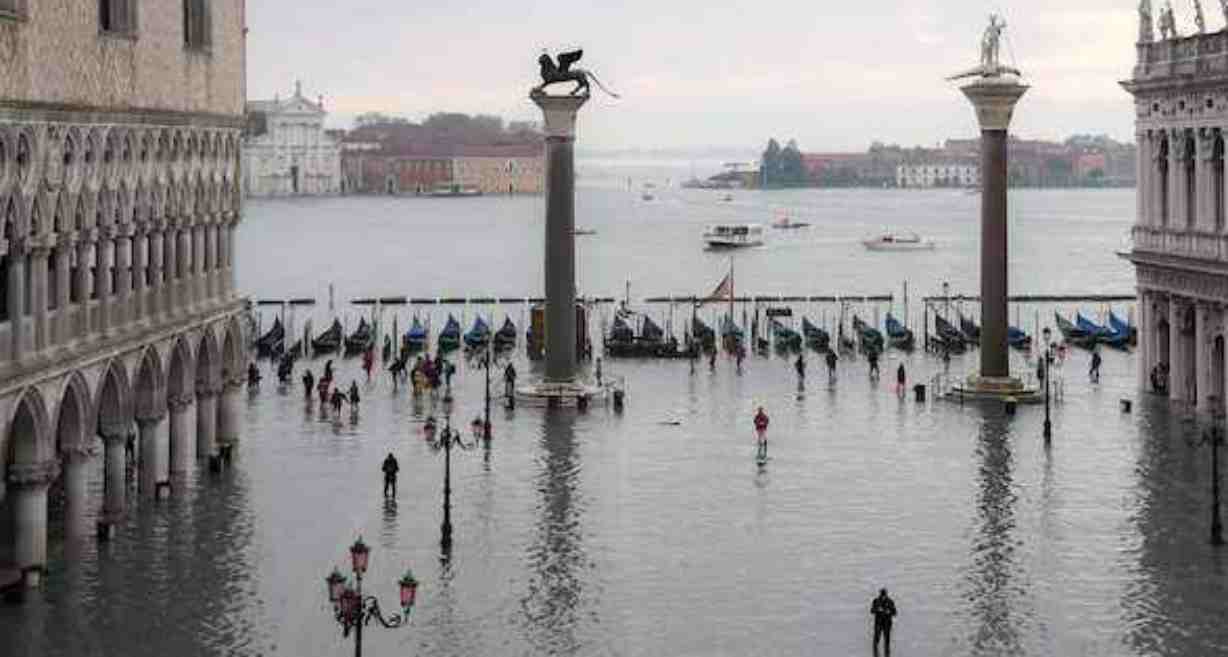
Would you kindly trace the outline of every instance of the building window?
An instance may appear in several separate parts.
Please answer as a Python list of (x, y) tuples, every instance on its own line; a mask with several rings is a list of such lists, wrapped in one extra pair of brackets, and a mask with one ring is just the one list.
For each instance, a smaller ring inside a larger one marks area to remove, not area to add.
[(136, 32), (136, 9), (135, 0), (99, 0), (99, 20), (100, 30), (104, 33), (123, 36), (133, 36)]
[(208, 0), (183, 0), (184, 43), (186, 48), (203, 50), (208, 49), (211, 44), (211, 18)]

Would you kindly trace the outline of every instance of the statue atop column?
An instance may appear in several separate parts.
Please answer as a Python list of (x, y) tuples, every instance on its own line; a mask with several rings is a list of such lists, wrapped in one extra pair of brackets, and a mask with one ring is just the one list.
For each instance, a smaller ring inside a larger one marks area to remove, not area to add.
[[(1149, 43), (1154, 41), (1154, 22), (1152, 14), (1152, 9), (1151, 0), (1140, 0), (1139, 9), (1139, 43)], [(1228, 0), (1221, 0), (1221, 3), (1228, 3)]]
[(603, 91), (615, 99), (620, 96), (604, 86), (594, 73), (588, 70), (577, 67), (573, 69), (572, 65), (579, 61), (583, 55), (583, 49), (573, 50), (557, 54), (557, 65), (546, 50), (542, 52), (538, 59), (542, 84), (532, 89), (533, 94), (545, 95), (545, 89), (552, 84), (573, 82), (577, 85), (570, 91), (569, 95), (587, 97), (591, 94), (590, 79)]
[(951, 76), (947, 80), (956, 80), (971, 77), (996, 78), (1006, 74), (1023, 75), (1018, 69), (1000, 64), (1000, 44), (1003, 32), (1006, 27), (1005, 21), (1000, 19), (997, 14), (991, 14), (989, 18), (989, 24), (985, 30), (981, 40), (980, 65), (967, 71)]
[(1206, 28), (1206, 22), (1200, 0), (1193, 0), (1195, 15), (1195, 23), (1199, 34), (1205, 34)]
[(1228, 23), (1228, 0), (1220, 0), (1221, 8), (1226, 23)]
[(1158, 19), (1160, 34), (1162, 40), (1176, 39), (1178, 35), (1176, 28), (1174, 13), (1170, 2), (1166, 2), (1165, 7), (1161, 8)]

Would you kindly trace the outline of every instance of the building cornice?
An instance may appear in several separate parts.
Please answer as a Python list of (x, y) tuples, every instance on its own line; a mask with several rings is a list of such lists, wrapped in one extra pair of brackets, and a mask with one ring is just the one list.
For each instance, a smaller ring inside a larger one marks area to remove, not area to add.
[(25, 122), (42, 120), (47, 122), (70, 123), (177, 126), (218, 127), (241, 129), (245, 126), (246, 116), (200, 112), (185, 112), (148, 108), (109, 108), (89, 105), (6, 99), (0, 99), (0, 121), (12, 121)]

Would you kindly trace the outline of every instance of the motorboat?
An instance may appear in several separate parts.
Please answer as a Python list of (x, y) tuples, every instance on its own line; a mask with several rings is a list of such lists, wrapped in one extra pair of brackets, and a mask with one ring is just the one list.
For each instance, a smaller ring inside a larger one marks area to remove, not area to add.
[(703, 236), (708, 247), (715, 249), (753, 247), (763, 245), (763, 227), (758, 224), (717, 224), (709, 227)]
[(804, 228), (810, 226), (811, 224), (804, 222), (793, 221), (787, 216), (781, 216), (778, 220), (772, 222), (771, 226), (776, 229), (795, 229)]
[(863, 245), (870, 251), (903, 251), (932, 250), (936, 247), (933, 240), (925, 239), (915, 233), (885, 233), (878, 236), (862, 240)]

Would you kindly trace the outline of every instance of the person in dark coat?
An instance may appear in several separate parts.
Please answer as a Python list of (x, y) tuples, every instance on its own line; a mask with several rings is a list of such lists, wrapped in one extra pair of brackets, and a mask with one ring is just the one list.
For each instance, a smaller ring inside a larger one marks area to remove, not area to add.
[(883, 588), (873, 601), (870, 610), (874, 620), (873, 648), (875, 657), (877, 657), (880, 640), (884, 641), (885, 649), (885, 656), (890, 657), (891, 651), (891, 634), (893, 619), (898, 613), (893, 601), (888, 595), (887, 589)]
[(509, 362), (504, 372), (505, 396), (512, 397), (515, 393), (515, 385), (517, 374), (513, 364)]
[(389, 453), (382, 465), (382, 469), (384, 476), (384, 496), (388, 498), (390, 487), (392, 498), (396, 496), (397, 477), (399, 470), (399, 465), (393, 454)]
[(1100, 369), (1102, 361), (1099, 351), (1095, 350), (1092, 354), (1089, 375), (1090, 380), (1094, 383), (1098, 383), (1100, 376)]
[(308, 369), (302, 378), (306, 397), (310, 399), (314, 389), (315, 383), (314, 377), (310, 369)]

